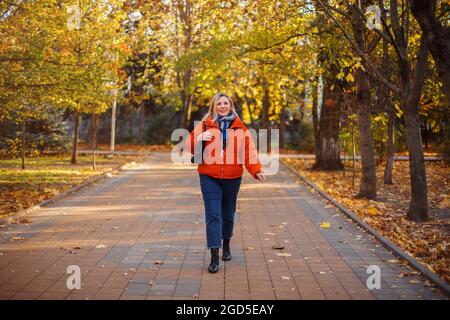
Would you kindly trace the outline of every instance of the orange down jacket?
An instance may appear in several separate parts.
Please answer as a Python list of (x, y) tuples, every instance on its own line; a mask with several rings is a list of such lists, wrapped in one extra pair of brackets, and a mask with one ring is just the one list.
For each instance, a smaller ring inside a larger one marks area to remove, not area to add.
[[(225, 150), (222, 149), (221, 140), (221, 131), (217, 122), (209, 118), (206, 119), (206, 130), (210, 131), (212, 135), (211, 141), (205, 141), (205, 146), (202, 163), (198, 165), (198, 173), (221, 179), (232, 179), (241, 177), (243, 174), (243, 163), (251, 175), (255, 178), (257, 173), (261, 171), (261, 165), (257, 156), (257, 151), (252, 137), (247, 128), (237, 116), (231, 123), (227, 132), (227, 141)], [(194, 151), (202, 148), (196, 144), (201, 144), (201, 141), (197, 141), (197, 137), (202, 133), (203, 129), (202, 122), (199, 122), (191, 133), (187, 141), (187, 149), (194, 155)]]

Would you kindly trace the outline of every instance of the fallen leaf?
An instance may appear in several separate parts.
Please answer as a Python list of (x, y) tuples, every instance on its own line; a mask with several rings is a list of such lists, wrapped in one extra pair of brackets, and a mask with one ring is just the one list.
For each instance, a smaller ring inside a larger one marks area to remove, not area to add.
[(325, 229), (330, 228), (330, 223), (328, 222), (322, 222), (320, 225), (320, 227)]
[(289, 257), (292, 255), (289, 253), (278, 253), (275, 255), (285, 257)]
[(378, 215), (379, 213), (377, 207), (371, 207), (367, 209), (367, 213), (370, 215)]
[(396, 263), (400, 262), (399, 261), (398, 259), (388, 259), (390, 260), (385, 260), (386, 262), (395, 264)]
[(281, 276), (281, 279), (284, 280), (290, 280), (290, 277), (285, 276)]
[(250, 246), (249, 246), (244, 249), (246, 250), (254, 250), (254, 248)]
[(94, 247), (98, 249), (105, 248), (106, 248), (106, 246), (102, 244), (99, 244)]
[(156, 260), (155, 262), (154, 260), (154, 264), (159, 265), (161, 265), (165, 263), (166, 262), (164, 262), (160, 260)]
[(15, 241), (24, 240), (25, 238), (17, 236), (14, 237), (13, 238), (12, 236), (11, 241)]
[(31, 220), (27, 218), (23, 218), (19, 220), (19, 223), (22, 224), (28, 224), (32, 223), (32, 220)]
[(286, 247), (278, 245), (274, 245), (273, 244), (272, 249), (278, 250), (282, 250)]

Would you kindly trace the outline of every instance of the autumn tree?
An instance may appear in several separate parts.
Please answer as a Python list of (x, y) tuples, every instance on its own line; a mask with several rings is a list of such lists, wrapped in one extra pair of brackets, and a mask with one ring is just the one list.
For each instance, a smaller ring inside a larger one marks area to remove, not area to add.
[(120, 52), (116, 39), (121, 38), (122, 31), (120, 25), (124, 18), (124, 14), (121, 8), (122, 0), (92, 2), (87, 0), (70, 2), (66, 4), (72, 9), (66, 12), (66, 26), (61, 26), (65, 31), (61, 43), (60, 50), (64, 67), (64, 89), (66, 106), (73, 110), (74, 122), (71, 163), (75, 164), (77, 160), (77, 150), (80, 113), (98, 114), (103, 112), (112, 105), (112, 91), (118, 60), (113, 57)]

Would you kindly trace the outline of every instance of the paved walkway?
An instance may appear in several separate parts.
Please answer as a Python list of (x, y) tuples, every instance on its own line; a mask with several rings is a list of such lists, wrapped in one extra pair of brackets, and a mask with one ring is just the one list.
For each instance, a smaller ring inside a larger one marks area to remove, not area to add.
[[(398, 277), (398, 273), (411, 271), (401, 266), (390, 253), (298, 181), (291, 173), (283, 169), (275, 176), (271, 176), (263, 183), (255, 181), (246, 172), (240, 191), (232, 249), (233, 259), (225, 264), (221, 261), (219, 274), (208, 274), (209, 254), (206, 249), (202, 202), (197, 174), (193, 165), (173, 165), (168, 154), (160, 153), (152, 156), (147, 162), (115, 175), (100, 183), (86, 188), (36, 212), (30, 225), (16, 224), (0, 230), (0, 299), (436, 299), (444, 298), (420, 282), (414, 283), (415, 276)], [(381, 269), (381, 290), (366, 289), (367, 265), (378, 265)], [(71, 264), (81, 268), (81, 290), (68, 290), (66, 284), (69, 275), (66, 271)], [(331, 228), (321, 228), (320, 223), (329, 221)], [(273, 246), (285, 248), (280, 251)]]

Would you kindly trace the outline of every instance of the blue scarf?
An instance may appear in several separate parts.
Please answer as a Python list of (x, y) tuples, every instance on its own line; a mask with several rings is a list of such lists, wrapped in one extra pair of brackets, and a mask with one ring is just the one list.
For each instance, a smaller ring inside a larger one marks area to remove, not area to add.
[(222, 135), (222, 139), (225, 140), (227, 139), (227, 130), (229, 127), (231, 123), (235, 118), (235, 114), (231, 112), (229, 115), (225, 116), (217, 116), (216, 120), (221, 130)]
[(217, 116), (216, 120), (221, 130), (222, 139), (221, 144), (222, 142), (222, 148), (220, 149), (224, 149), (226, 145), (227, 135), (227, 130), (230, 126), (231, 122), (235, 119), (235, 114), (232, 112), (230, 112), (230, 114), (226, 116)]

